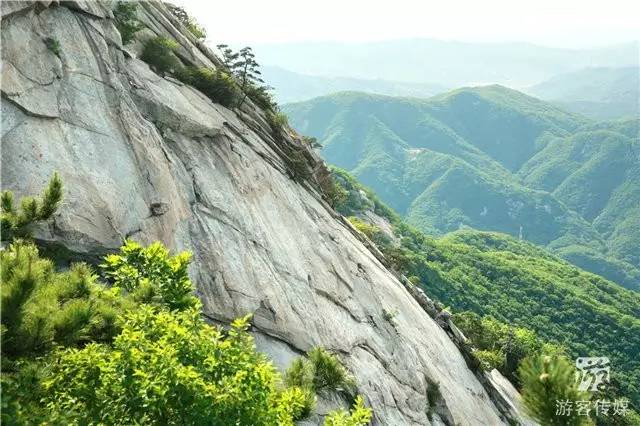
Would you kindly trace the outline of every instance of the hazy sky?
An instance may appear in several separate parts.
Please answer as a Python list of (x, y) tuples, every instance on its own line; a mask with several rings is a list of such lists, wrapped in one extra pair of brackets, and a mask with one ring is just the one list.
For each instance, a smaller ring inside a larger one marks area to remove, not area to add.
[(205, 26), (213, 43), (248, 44), (306, 41), (333, 41), (356, 42), (419, 37), (466, 41), (524, 41), (550, 46), (575, 47), (595, 46), (640, 39), (640, 0), (634, 0), (364, 0), (318, 0), (314, 1), (294, 0), (174, 0), (176, 4), (182, 5)]

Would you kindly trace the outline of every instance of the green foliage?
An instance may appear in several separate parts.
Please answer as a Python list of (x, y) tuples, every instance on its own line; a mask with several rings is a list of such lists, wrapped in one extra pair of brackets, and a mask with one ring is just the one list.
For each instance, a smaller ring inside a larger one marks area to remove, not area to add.
[(277, 106), (269, 92), (271, 87), (264, 85), (264, 81), (261, 76), (260, 66), (255, 59), (255, 55), (250, 47), (245, 47), (235, 52), (226, 44), (216, 45), (222, 57), (223, 64), (236, 79), (243, 94), (239, 99), (237, 105), (239, 109), (242, 105), (248, 96), (260, 107), (267, 111), (268, 119), (270, 114), (278, 115)]
[[(378, 213), (392, 224), (395, 243), (379, 247), (393, 268), (407, 276), (417, 277), (428, 296), (451, 307), (454, 312), (470, 311), (476, 314), (456, 314), (455, 322), (479, 350), (493, 352), (486, 361), (502, 359), (501, 371), (517, 385), (517, 366), (524, 355), (562, 353), (561, 343), (569, 357), (607, 355), (616, 367), (612, 377), (619, 383), (618, 396), (628, 396), (634, 405), (640, 402), (640, 368), (635, 360), (640, 348), (640, 296), (604, 279), (576, 268), (544, 250), (502, 234), (464, 230), (436, 239), (426, 236), (405, 223), (395, 214), (388, 215), (380, 208)], [(350, 184), (345, 171), (336, 178), (349, 192), (349, 202), (342, 206), (349, 214), (362, 216), (363, 211), (371, 210), (372, 200), (367, 196), (364, 202), (353, 194), (360, 194), (359, 186)], [(625, 339), (610, 338), (625, 335)]]
[(266, 119), (272, 130), (278, 138), (285, 129), (288, 125), (288, 119), (286, 115), (282, 112), (267, 111)]
[(61, 50), (61, 46), (58, 40), (54, 38), (50, 37), (48, 37), (44, 39), (44, 41), (46, 46), (51, 52), (57, 56), (60, 56)]
[(309, 389), (315, 392), (326, 390), (329, 391), (342, 389), (347, 390), (353, 386), (353, 380), (349, 375), (347, 371), (336, 357), (322, 348), (316, 347), (307, 353), (307, 358), (300, 358), (293, 361), (285, 373), (284, 382), (290, 387), (294, 386), (304, 389)]
[(284, 382), (288, 387), (298, 387), (306, 389), (313, 389), (314, 377), (315, 372), (312, 364), (306, 358), (297, 358), (290, 364), (285, 373)]
[(184, 8), (168, 3), (164, 3), (168, 9), (197, 39), (206, 39), (206, 32), (204, 28), (193, 18), (188, 15)]
[(384, 246), (389, 244), (389, 238), (378, 226), (370, 224), (354, 216), (347, 217), (351, 224), (359, 231), (366, 235), (372, 242), (379, 246)]
[(273, 89), (269, 86), (266, 86), (253, 83), (245, 87), (245, 92), (250, 99), (259, 107), (264, 110), (269, 111), (278, 111), (278, 106), (273, 97), (272, 93), (270, 91)]
[(347, 371), (336, 357), (322, 348), (316, 347), (307, 353), (308, 359), (313, 369), (313, 389), (317, 391), (324, 390), (336, 390), (342, 388), (346, 388), (352, 385), (352, 380)]
[(369, 424), (372, 418), (372, 414), (371, 409), (365, 407), (363, 396), (357, 396), (351, 411), (339, 410), (330, 414), (325, 418), (324, 425), (327, 426), (360, 426)]
[(638, 120), (598, 123), (565, 112), (552, 105), (500, 86), (461, 89), (428, 99), (400, 98), (352, 92), (335, 94), (284, 106), (294, 129), (319, 139), (325, 160), (350, 172), (373, 190), (412, 225), (431, 235), (440, 235), (466, 227), (509, 234), (546, 247), (578, 266), (632, 289), (640, 289), (640, 225), (640, 168), (638, 164)]
[(523, 327), (514, 327), (500, 322), (491, 316), (481, 317), (473, 312), (463, 312), (453, 315), (454, 322), (471, 342), (475, 349), (473, 353), (484, 369), (489, 370), (496, 368), (514, 384), (519, 385), (519, 379), (516, 373), (520, 363), (524, 358), (540, 354), (558, 354), (563, 353), (564, 349), (556, 345), (545, 343), (532, 331)]
[(169, 252), (159, 241), (146, 248), (131, 240), (127, 240), (119, 253), (107, 256), (102, 267), (106, 275), (115, 287), (119, 287), (136, 296), (141, 292), (146, 295), (142, 298), (146, 302), (153, 302), (166, 306), (172, 310), (176, 309), (180, 310), (199, 306), (199, 301), (193, 294), (193, 287), (188, 275), (188, 266), (192, 255), (188, 252), (183, 252), (173, 256), (169, 256)]
[(30, 236), (32, 225), (37, 222), (49, 219), (55, 212), (62, 198), (62, 182), (58, 174), (55, 172), (47, 187), (43, 192), (39, 200), (32, 197), (25, 197), (21, 199), (20, 208), (16, 208), (14, 202), (14, 194), (10, 191), (3, 191), (0, 197), (0, 206), (1, 210), (0, 217), (2, 240), (11, 240), (17, 237), (22, 238)]
[[(193, 296), (187, 270), (190, 254), (182, 253), (172, 257), (159, 242), (145, 248), (128, 240), (119, 253), (106, 257), (103, 269), (113, 285), (109, 288), (98, 283), (95, 275), (87, 265), (78, 264), (63, 272), (56, 272), (51, 261), (41, 258), (34, 244), (17, 240), (0, 252), (0, 273), (3, 277), (1, 322), (2, 340), (2, 422), (8, 424), (217, 424), (290, 425), (309, 416), (315, 406), (315, 391), (341, 389), (351, 382), (346, 372), (334, 356), (319, 348), (310, 351), (308, 360), (294, 362), (287, 373), (284, 388), (274, 367), (264, 354), (257, 352), (251, 335), (247, 332), (250, 316), (236, 320), (228, 330), (210, 326), (202, 319), (199, 301)], [(352, 418), (362, 418), (362, 406)]]
[(194, 87), (199, 90), (213, 101), (220, 104), (228, 107), (234, 104), (239, 96), (239, 91), (233, 78), (228, 74), (219, 70), (214, 70), (203, 67), (194, 67), (188, 66), (178, 70), (175, 75), (179, 80)]
[(45, 383), (47, 394), (46, 402), (54, 422), (153, 424), (217, 424), (219, 418), (230, 424), (293, 424), (293, 416), (301, 412), (304, 402), (303, 392), (293, 390), (281, 394), (277, 388), (277, 372), (265, 356), (255, 351), (253, 340), (247, 332), (249, 317), (235, 321), (227, 332), (206, 325), (201, 318), (199, 310), (193, 308), (178, 312), (170, 312), (143, 306), (136, 311), (126, 314), (122, 332), (115, 340), (113, 346), (90, 344), (81, 349), (68, 349), (61, 352), (57, 362), (53, 365), (51, 379)]
[(178, 43), (174, 40), (159, 36), (148, 40), (145, 44), (140, 58), (151, 66), (152, 69), (162, 75), (169, 73), (177, 72), (182, 66), (174, 52), (178, 47)]
[(136, 12), (138, 4), (134, 1), (119, 1), (113, 11), (116, 23), (116, 26), (121, 36), (123, 45), (129, 44), (135, 38), (135, 33), (144, 28), (144, 26), (139, 21), (136, 16)]
[(395, 325), (396, 324), (395, 319), (398, 313), (397, 310), (393, 310), (385, 308), (383, 308), (383, 318), (388, 322), (393, 325)]
[(519, 370), (523, 385), (522, 392), (522, 400), (528, 413), (542, 424), (551, 426), (570, 425), (575, 426), (592, 424), (588, 416), (582, 415), (575, 409), (567, 413), (557, 413), (557, 401), (570, 401), (573, 406), (578, 401), (588, 401), (591, 397), (590, 393), (578, 391), (575, 379), (575, 371), (570, 361), (562, 357), (539, 356), (526, 359)]
[(70, 270), (56, 273), (50, 260), (40, 258), (37, 248), (33, 244), (17, 241), (4, 250), (0, 251), (0, 272), (3, 278), (2, 293), (2, 314), (3, 338), (2, 353), (11, 356), (43, 354), (55, 344), (70, 346), (79, 345), (89, 341), (111, 341), (118, 332), (117, 314), (122, 311), (128, 302), (114, 297), (114, 291), (106, 289), (96, 284), (96, 277), (85, 265), (74, 265)]

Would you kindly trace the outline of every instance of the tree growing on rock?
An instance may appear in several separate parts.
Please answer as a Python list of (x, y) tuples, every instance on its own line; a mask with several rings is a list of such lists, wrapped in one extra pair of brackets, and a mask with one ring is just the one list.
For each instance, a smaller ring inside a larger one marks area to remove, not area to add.
[(8, 241), (17, 238), (30, 237), (33, 224), (49, 219), (55, 212), (62, 198), (62, 182), (56, 171), (39, 199), (27, 196), (21, 199), (19, 208), (15, 205), (13, 192), (9, 191), (3, 191), (0, 196), (0, 210), (1, 236), (3, 241)]
[(260, 66), (256, 59), (251, 47), (245, 47), (235, 53), (227, 44), (216, 45), (221, 53), (223, 64), (236, 78), (243, 94), (238, 103), (239, 108), (249, 95), (258, 105), (266, 109), (274, 109), (274, 103), (269, 93), (270, 87), (264, 85), (264, 81), (260, 70)]

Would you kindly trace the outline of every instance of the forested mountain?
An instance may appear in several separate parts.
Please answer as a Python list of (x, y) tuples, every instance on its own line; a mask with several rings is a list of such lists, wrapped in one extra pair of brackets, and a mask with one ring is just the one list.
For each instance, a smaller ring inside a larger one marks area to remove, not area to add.
[(640, 295), (594, 274), (582, 270), (536, 246), (503, 234), (466, 229), (453, 232), (438, 238), (427, 236), (409, 225), (344, 170), (334, 168), (334, 175), (345, 193), (337, 208), (376, 244), (397, 270), (405, 274), (411, 282), (424, 288), (427, 294), (450, 307), (453, 312), (470, 311), (483, 316), (490, 316), (504, 323), (527, 328), (546, 340), (566, 346), (571, 356), (597, 356), (602, 353), (613, 354), (614, 384), (637, 404), (640, 400), (640, 363), (636, 355), (640, 349)]
[(638, 120), (599, 123), (562, 110), (550, 104), (507, 88), (495, 85), (475, 88), (464, 88), (428, 99), (402, 98), (356, 93), (341, 93), (285, 106), (294, 128), (317, 138), (322, 145), (322, 154), (327, 161), (351, 172), (412, 224), (427, 233), (438, 235), (466, 227), (507, 233), (549, 248), (577, 265), (633, 289), (640, 286), (640, 260), (637, 255), (640, 242), (640, 213)]
[(330, 77), (302, 74), (294, 72), (275, 66), (265, 66), (262, 70), (262, 76), (267, 83), (274, 88), (273, 93), (279, 103), (297, 102), (341, 91), (359, 91), (397, 96), (404, 96), (427, 97), (446, 91), (445, 86), (436, 84), (404, 82), (375, 79), (352, 78), (346, 77)]
[(583, 114), (596, 119), (607, 119), (628, 117), (633, 118), (640, 118), (640, 67), (629, 67), (614, 68), (602, 67), (593, 67), (555, 76), (528, 89), (527, 91), (538, 97), (555, 103), (568, 110)]
[(605, 66), (612, 67), (637, 66), (638, 43), (634, 42), (601, 48), (581, 49), (552, 48), (526, 43), (475, 43), (430, 39), (403, 39), (364, 43), (310, 42), (255, 45), (257, 56), (264, 65), (275, 65), (299, 73), (323, 76), (335, 76), (417, 82), (434, 82), (452, 87), (485, 83), (497, 83), (517, 87), (527, 87), (561, 74), (587, 67)]

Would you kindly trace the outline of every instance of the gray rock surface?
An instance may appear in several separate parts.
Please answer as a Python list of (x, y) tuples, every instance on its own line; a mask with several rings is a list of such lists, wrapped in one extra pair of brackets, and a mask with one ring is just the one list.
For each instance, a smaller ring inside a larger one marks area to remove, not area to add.
[[(355, 377), (359, 389), (375, 412), (375, 424), (394, 425), (428, 424), (426, 394), (429, 383), (438, 383), (442, 397), (433, 424), (498, 425), (506, 421), (453, 342), (340, 218), (328, 207), (313, 184), (296, 182), (287, 171), (286, 155), (298, 144), (291, 135), (275, 141), (261, 111), (247, 105), (243, 112), (235, 112), (216, 104), (191, 87), (153, 73), (147, 65), (124, 51), (108, 8), (76, 1), (56, 3), (3, 4), (2, 41), (2, 187), (23, 195), (39, 192), (56, 169), (65, 183), (64, 203), (50, 226), (37, 233), (40, 240), (58, 243), (88, 258), (117, 249), (126, 236), (144, 243), (160, 240), (174, 250), (191, 250), (194, 256), (190, 273), (204, 305), (204, 314), (213, 321), (228, 322), (241, 315), (253, 312), (257, 346), (272, 356), (279, 367), (318, 344), (336, 352)], [(156, 33), (178, 39), (183, 61), (214, 67), (217, 60), (172, 22), (163, 6), (149, 2), (138, 9), (142, 19)], [(57, 39), (62, 47), (59, 56), (48, 50), (43, 41), (47, 36)], [(383, 309), (397, 310), (393, 325), (384, 319)], [(309, 169), (322, 170), (309, 152)]]

